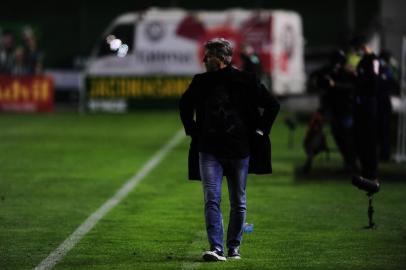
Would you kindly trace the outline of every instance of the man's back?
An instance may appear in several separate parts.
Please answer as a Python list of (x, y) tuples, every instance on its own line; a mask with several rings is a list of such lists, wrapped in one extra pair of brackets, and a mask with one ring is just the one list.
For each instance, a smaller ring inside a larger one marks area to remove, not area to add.
[(249, 155), (249, 141), (251, 117), (250, 104), (250, 92), (254, 91), (254, 87), (252, 77), (245, 73), (229, 66), (225, 68), (214, 72), (209, 72), (198, 75), (197, 82), (194, 90), (198, 97), (197, 101), (198, 105), (196, 114), (198, 123), (200, 127), (199, 136), (199, 151), (214, 154), (221, 157), (240, 158), (245, 157)]

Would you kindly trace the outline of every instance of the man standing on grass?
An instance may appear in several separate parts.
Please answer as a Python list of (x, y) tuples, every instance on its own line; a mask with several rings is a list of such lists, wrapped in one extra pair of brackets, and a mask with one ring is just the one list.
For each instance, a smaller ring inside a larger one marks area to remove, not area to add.
[(228, 226), (227, 237), (228, 259), (240, 259), (239, 248), (241, 243), (246, 214), (246, 182), (248, 173), (266, 174), (272, 172), (271, 161), (271, 149), (269, 135), (273, 123), (279, 110), (279, 104), (253, 74), (238, 70), (231, 65), (233, 51), (230, 42), (221, 38), (217, 38), (204, 43), (205, 54), (203, 59), (207, 72), (195, 75), (190, 85), (181, 98), (179, 105), (181, 118), (186, 132), (192, 139), (189, 151), (189, 180), (202, 180), (204, 195), (206, 227), (210, 249), (202, 254), (205, 261), (225, 261), (223, 241), (223, 220), (220, 208), (222, 179), (225, 174), (228, 184), (230, 207), (230, 217)]

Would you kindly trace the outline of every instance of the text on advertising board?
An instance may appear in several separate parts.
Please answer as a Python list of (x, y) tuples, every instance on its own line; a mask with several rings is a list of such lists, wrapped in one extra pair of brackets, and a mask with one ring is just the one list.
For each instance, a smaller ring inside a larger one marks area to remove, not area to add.
[(191, 79), (190, 77), (90, 77), (87, 81), (87, 92), (88, 98), (114, 98), (118, 97), (129, 98), (141, 98), (146, 97), (151, 98), (175, 98), (180, 96), (187, 88), (190, 83)]
[(53, 82), (51, 78), (46, 76), (16, 76), (0, 75), (0, 111), (29, 112), (49, 112), (53, 110), (53, 101), (54, 95)]

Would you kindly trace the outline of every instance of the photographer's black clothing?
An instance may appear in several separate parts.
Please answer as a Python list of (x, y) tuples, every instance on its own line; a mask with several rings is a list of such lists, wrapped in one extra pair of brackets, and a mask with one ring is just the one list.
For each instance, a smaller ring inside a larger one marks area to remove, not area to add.
[(354, 100), (355, 88), (354, 83), (355, 75), (352, 73), (347, 71), (343, 66), (334, 63), (318, 70), (311, 75), (311, 82), (321, 91), (320, 95), (321, 111), (330, 123), (331, 131), (336, 144), (343, 158), (344, 169), (354, 171), (356, 170), (356, 152), (354, 142), (354, 125), (353, 121), (354, 107)]
[(329, 74), (334, 82), (334, 86), (329, 88), (326, 95), (328, 109), (334, 117), (339, 117), (337, 118), (352, 116), (354, 108), (354, 94), (355, 90), (354, 83), (354, 77), (351, 73), (347, 72), (342, 68), (332, 70)]
[(341, 68), (335, 68), (329, 74), (334, 82), (334, 86), (328, 88), (326, 96), (326, 107), (330, 121), (331, 130), (336, 143), (343, 157), (345, 169), (351, 170), (355, 170), (356, 166), (356, 153), (353, 134), (354, 130), (354, 94), (355, 90), (354, 83), (354, 75)]
[[(188, 88), (182, 96), (179, 103), (180, 115), (187, 135), (191, 135), (192, 139), (189, 154), (189, 179), (200, 179), (198, 159), (198, 152), (213, 154), (217, 157), (232, 158), (242, 158), (250, 156), (249, 170), (253, 173), (271, 173), (271, 153), (269, 135), (272, 125), (279, 110), (279, 104), (257, 79), (255, 75), (228, 66), (219, 70), (195, 75)], [(258, 135), (255, 130), (263, 130), (264, 136)], [(263, 108), (263, 114), (260, 113), (259, 108)]]
[(392, 95), (397, 95), (399, 90), (399, 83), (395, 77), (397, 77), (389, 63), (387, 63), (384, 59), (380, 59), (380, 73), (379, 80), (378, 103), (378, 136), (379, 154), (380, 160), (389, 161), (391, 154), (390, 134), (391, 132), (391, 123), (392, 107), (390, 97)]
[(361, 60), (357, 68), (356, 90), (354, 118), (355, 130), (355, 137), (357, 149), (357, 153), (361, 164), (361, 175), (366, 178), (371, 179), (376, 179), (377, 177), (378, 160), (377, 149), (377, 125), (378, 121), (377, 112), (377, 102), (379, 71), (379, 61), (375, 54), (366, 54)]
[(357, 71), (356, 90), (356, 95), (364, 97), (371, 97), (376, 98), (378, 92), (379, 68), (379, 60), (377, 56), (373, 53), (367, 54), (363, 56), (358, 65), (356, 71)]

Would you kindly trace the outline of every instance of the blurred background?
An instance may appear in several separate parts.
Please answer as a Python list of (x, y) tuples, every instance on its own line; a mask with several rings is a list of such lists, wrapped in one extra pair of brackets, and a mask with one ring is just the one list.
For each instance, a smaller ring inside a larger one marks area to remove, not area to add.
[[(315, 111), (322, 111), (325, 120), (331, 123), (346, 110), (341, 107), (352, 106), (355, 88), (355, 77), (349, 80), (337, 78), (337, 68), (347, 75), (353, 75), (361, 58), (359, 50), (354, 45), (354, 40), (360, 37), (364, 38), (371, 51), (380, 58), (380, 89), (385, 111), (383, 122), (387, 146), (391, 138), (393, 146), (398, 139), (396, 148), (404, 149), (404, 113), (406, 106), (404, 98), (405, 79), (406, 21), (403, 17), (406, 2), (398, 0), (299, 1), (193, 1), (150, 1), (146, 4), (139, 1), (99, 2), (73, 0), (59, 3), (52, 1), (20, 2), (10, 1), (3, 3), (0, 12), (0, 112), (43, 112), (62, 111), (95, 112), (99, 111), (118, 113), (142, 109), (176, 109), (179, 97), (187, 87), (194, 74), (204, 72), (202, 61), (202, 47), (205, 41), (215, 37), (223, 37), (230, 40), (234, 47), (233, 66), (256, 73), (269, 90), (281, 100), (283, 109), (293, 115), (287, 117), (286, 125), (293, 130), (295, 121), (304, 117), (307, 122)], [(334, 95), (334, 88), (340, 89), (340, 95)]]
[(58, 3), (54, 1), (23, 1), (8, 1), (2, 4), (2, 8), (0, 12), (0, 22), (3, 30), (8, 28), (17, 31), (27, 25), (35, 29), (41, 49), (46, 53), (44, 64), (46, 68), (79, 68), (85, 59), (89, 57), (91, 51), (111, 21), (123, 13), (146, 10), (152, 6), (165, 8), (178, 7), (190, 10), (221, 10), (236, 7), (248, 9), (283, 9), (296, 11), (300, 14), (303, 20), (306, 53), (309, 57), (317, 53), (323, 53), (343, 44), (352, 34), (369, 29), (375, 31), (380, 34), (383, 47), (389, 47), (399, 60), (400, 54), (400, 37), (405, 28), (405, 22), (402, 18), (402, 12), (404, 8), (404, 1), (394, 0), (385, 1), (377, 0), (354, 0), (334, 1), (311, 0), (306, 2), (289, 0), (259, 1), (174, 1), (134, 1), (100, 2), (71, 0)]
[[(303, 47), (304, 71), (307, 76), (328, 61), (328, 57), (334, 49), (346, 47), (353, 36), (364, 32), (370, 37), (377, 54), (383, 49), (389, 50), (397, 61), (401, 60), (402, 37), (405, 33), (406, 25), (402, 12), (405, 8), (405, 1), (397, 0), (384, 1), (380, 0), (361, 0), (329, 1), (313, 0), (304, 2), (300, 1), (210, 1), (149, 1), (145, 4), (141, 1), (95, 2), (74, 0), (61, 2), (49, 1), (24, 2), (16, 1), (8, 1), (2, 4), (0, 12), (0, 30), (3, 46), (12, 46), (17, 63), (26, 50), (30, 51), (31, 66), (26, 68), (14, 68), (14, 73), (34, 73), (49, 74), (53, 79), (55, 92), (54, 97), (57, 107), (64, 107), (64, 105), (79, 106), (79, 91), (86, 66), (91, 59), (92, 53), (96, 57), (111, 25), (121, 15), (131, 12), (141, 14), (152, 7), (165, 8), (179, 8), (191, 11), (202, 10), (217, 11), (235, 8), (250, 10), (283, 10), (295, 12), (300, 17), (300, 38), (303, 38)], [(12, 40), (10, 45), (3, 44), (10, 34)], [(301, 89), (295, 92), (306, 93), (306, 89)], [(280, 91), (284, 94), (290, 91)]]

